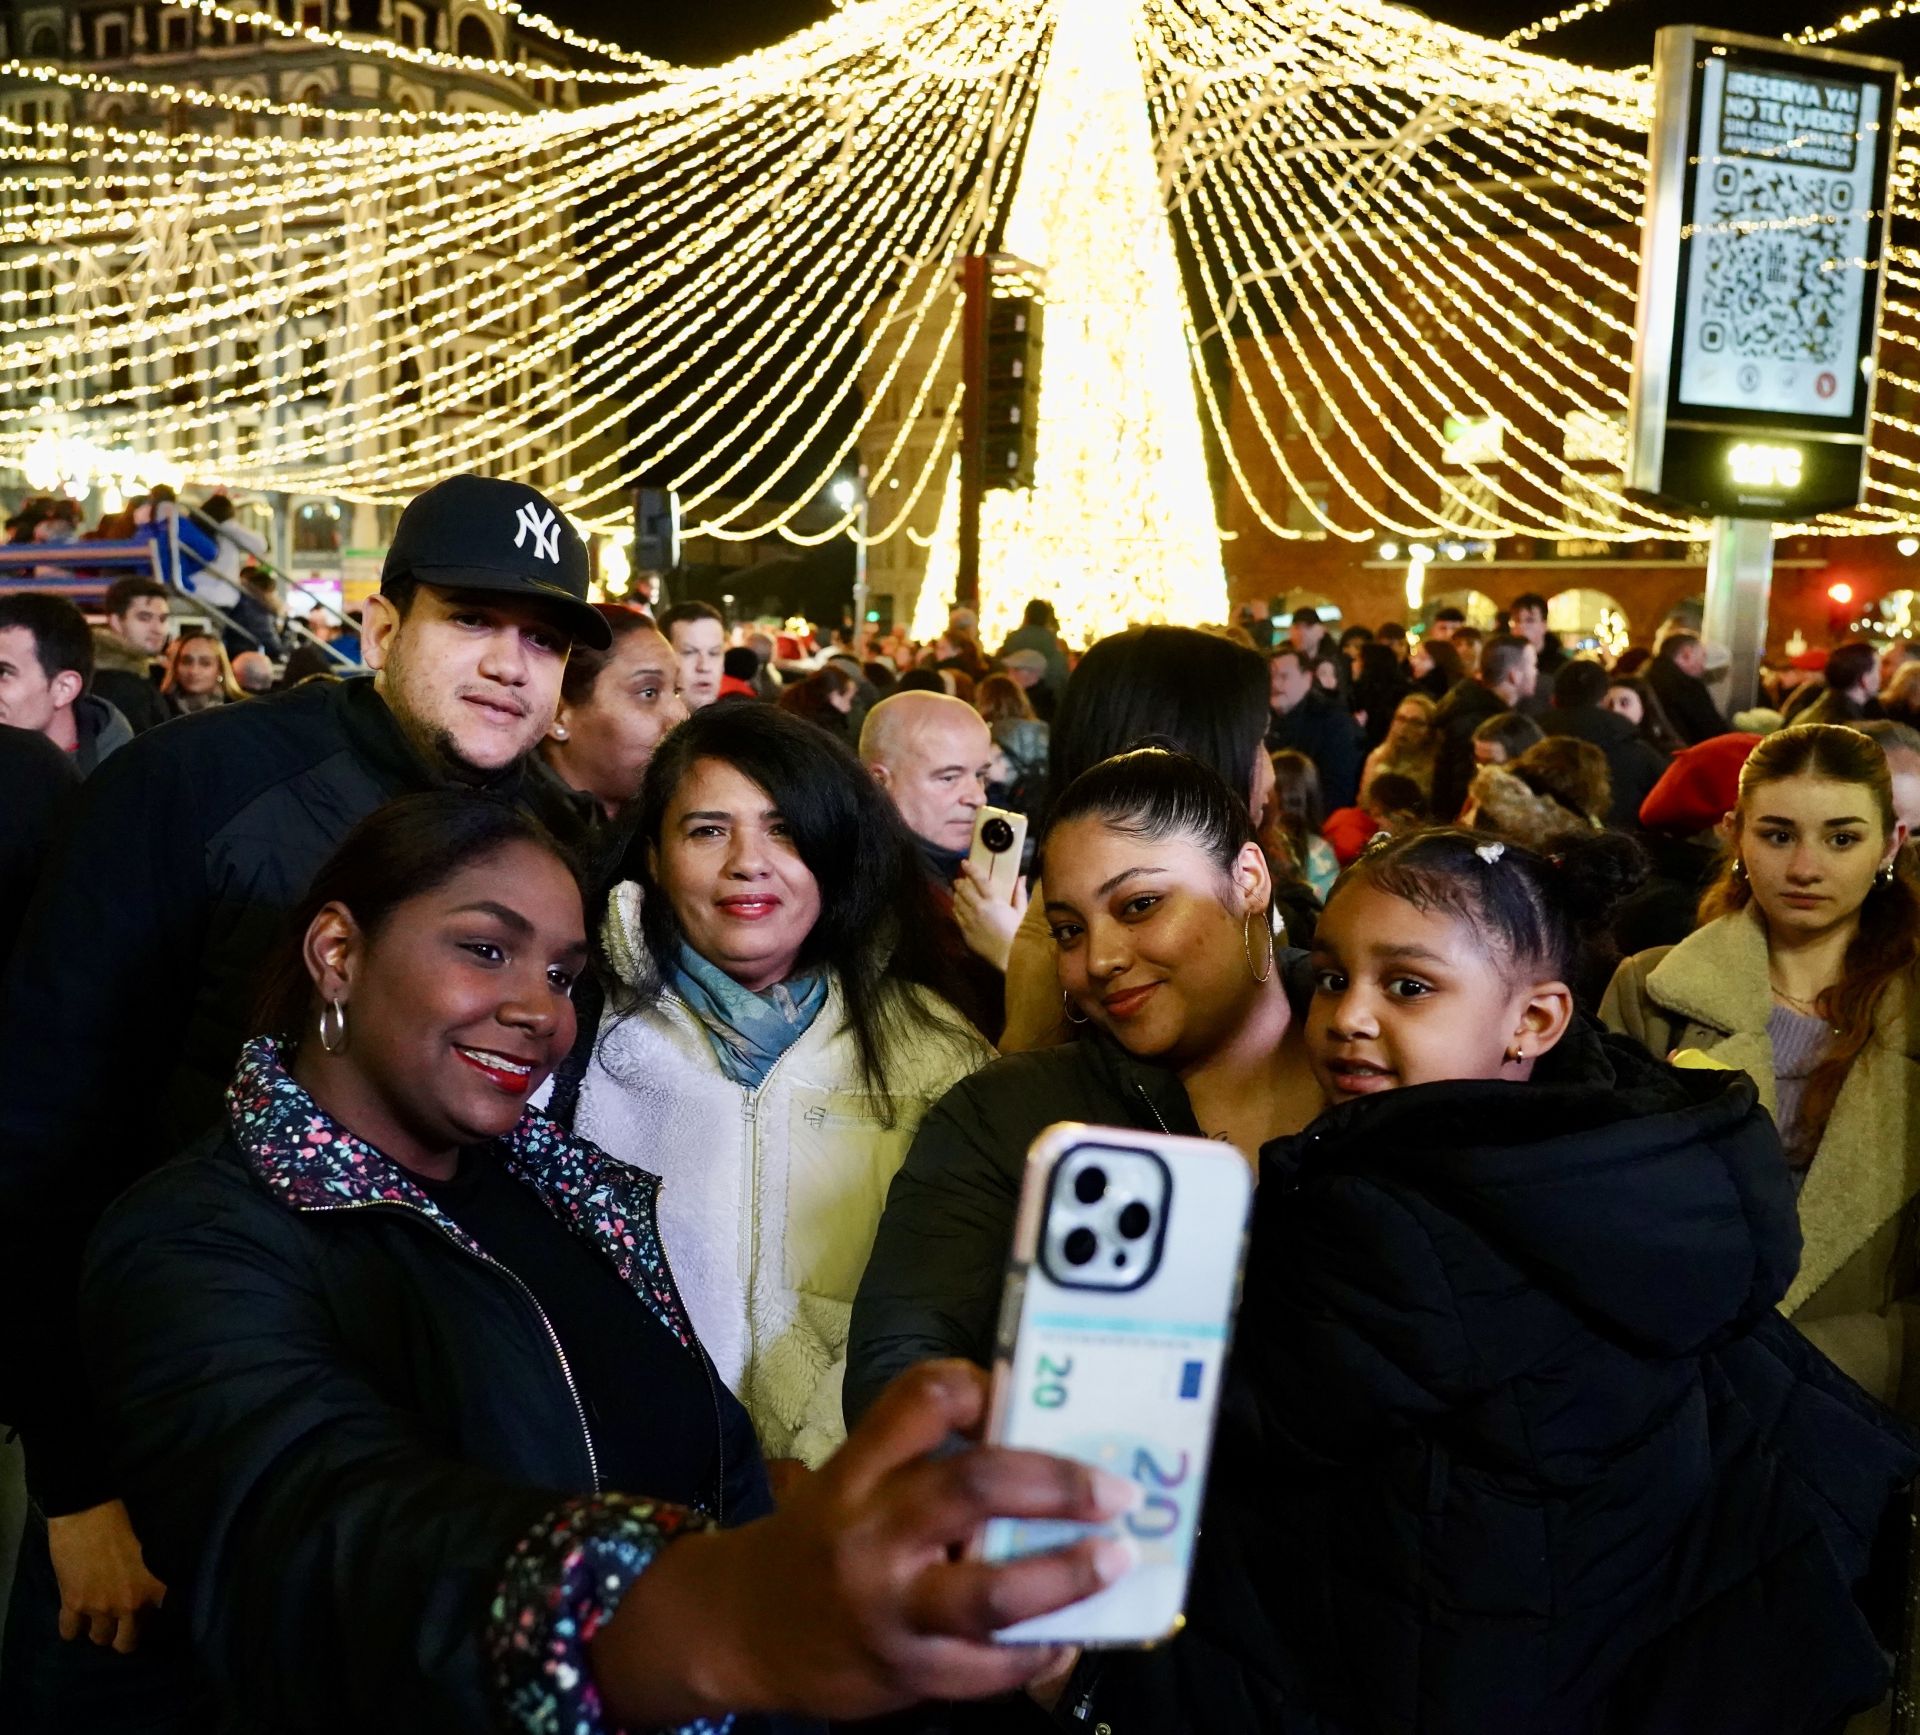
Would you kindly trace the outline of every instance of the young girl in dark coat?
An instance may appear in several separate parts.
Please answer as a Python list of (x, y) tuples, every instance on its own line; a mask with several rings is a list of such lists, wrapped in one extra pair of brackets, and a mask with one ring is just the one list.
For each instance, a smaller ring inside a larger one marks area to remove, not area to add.
[(1622, 877), (1618, 840), (1574, 838), (1549, 858), (1450, 828), (1396, 836), (1364, 854), (1335, 887), (1316, 935), (1307, 1051), (1333, 1107), (1305, 1132), (1265, 1147), (1235, 1352), (1186, 1631), (1162, 1653), (1086, 1662), (1069, 1693), (1076, 1713), (1130, 1731), (1367, 1735), (1824, 1735), (1886, 1691), (1889, 1662), (1857, 1603), (1880, 1522), (1917, 1465), (1914, 1439), (1775, 1313), (1800, 1254), (1791, 1186), (1773, 1126), (1743, 1073), (1672, 1068), (1578, 1016), (1571, 991), (1583, 937)]

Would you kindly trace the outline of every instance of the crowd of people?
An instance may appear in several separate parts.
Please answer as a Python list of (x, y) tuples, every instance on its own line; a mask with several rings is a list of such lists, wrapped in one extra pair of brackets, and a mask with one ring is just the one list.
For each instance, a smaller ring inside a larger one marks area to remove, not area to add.
[[(121, 579), (98, 626), (51, 594), (0, 599), (0, 1053), (0, 1273), (15, 1320), (0, 1409), (23, 1443), (31, 1504), (0, 1652), (0, 1728), (40, 1731), (815, 1729), (882, 1716), (895, 1734), (1064, 1728), (1137, 1735), (1838, 1731), (1885, 1700), (1901, 1662), (1909, 1495), (1920, 1461), (1920, 1017), (1920, 663), (1907, 646), (1843, 645), (1819, 669), (1772, 670), (1766, 708), (1725, 716), (1699, 632), (1682, 619), (1616, 660), (1560, 644), (1536, 595), (1481, 632), (1458, 615), (1338, 631), (1318, 614), (1129, 629), (1069, 646), (1044, 598), (990, 655), (966, 607), (936, 637), (735, 627), (713, 606), (591, 603), (583, 542), (534, 489), (469, 475), (427, 489), (401, 515), (346, 678), (198, 625), (175, 586)], [(1026, 1148), (1057, 1120), (1225, 1139), (1258, 1169), (1243, 1288), (1185, 1625), (1155, 1650), (1085, 1653), (996, 1644), (995, 1632), (1115, 1583), (1135, 1558), (1114, 1525), (1143, 1491), (1092, 1466), (980, 1443)], [(989, 1565), (968, 1546), (993, 1515), (1085, 1527), (1058, 1551)], [(969, 857), (984, 807), (1025, 817), (1028, 842), (1010, 898)]]

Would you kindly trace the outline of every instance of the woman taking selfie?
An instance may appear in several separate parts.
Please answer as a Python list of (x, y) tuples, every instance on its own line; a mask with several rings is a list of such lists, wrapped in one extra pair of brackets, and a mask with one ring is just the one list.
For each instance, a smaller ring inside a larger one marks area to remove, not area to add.
[(769, 705), (709, 706), (669, 736), (647, 771), (624, 883), (614, 890), (603, 940), (612, 980), (589, 1060), (583, 1044), (555, 1092), (557, 1113), (616, 1157), (664, 1177), (662, 1220), (691, 1315), (727, 1386), (744, 1400), (770, 1458), (818, 1465), (842, 1438), (840, 1386), (849, 1310), (889, 1185), (928, 1106), (991, 1055), (941, 992), (948, 968), (914, 846), (887, 798), (847, 749), (810, 723)]
[(985, 1646), (990, 1623), (1082, 1597), (1125, 1565), (1097, 1544), (997, 1570), (947, 1561), (987, 1511), (1032, 1511), (1079, 1519), (1120, 1510), (1132, 1489), (1059, 1462), (997, 1451), (929, 1461), (950, 1428), (978, 1426), (983, 1385), (968, 1369), (940, 1368), (889, 1393), (847, 1449), (773, 1516), (751, 1427), (715, 1376), (681, 1305), (654, 1219), (655, 1182), (525, 1108), (574, 1035), (569, 989), (587, 954), (579, 884), (548, 835), (514, 810), (474, 794), (405, 797), (365, 820), (318, 876), (273, 980), (264, 1035), (244, 1050), (223, 1126), (112, 1207), (93, 1245), (82, 1304), (89, 1359), (121, 1448), (122, 1485), (150, 1565), (169, 1587), (230, 1726), (320, 1732), (654, 1729), (740, 1712), (862, 1717), (923, 1697), (1001, 1692), (1056, 1664), (1054, 1656)]
[(1065, 1119), (1227, 1138), (1247, 1151), (1314, 1118), (1324, 1101), (1309, 1072), (1267, 922), (1272, 881), (1243, 800), (1206, 766), (1183, 754), (1150, 747), (1117, 756), (1078, 777), (1057, 801), (1044, 845), (1045, 914), (1055, 955), (1055, 993), (1077, 1041), (995, 1061), (948, 1092), (925, 1121), (892, 1188), (854, 1310), (847, 1385), (848, 1418), (861, 1415), (893, 1374), (928, 1357), (961, 1356), (987, 1363), (1027, 1145), (1044, 1126)]
[(1920, 880), (1894, 812), (1887, 758), (1875, 742), (1842, 725), (1800, 725), (1764, 737), (1744, 763), (1722, 871), (1700, 906), (1704, 925), (1677, 945), (1643, 952), (1622, 964), (1601, 1010), (1605, 1021), (1663, 1057), (1685, 1048), (1752, 1075), (1775, 1118), (1796, 1176), (1804, 1251), (1785, 1309), (1806, 1333), (1866, 1388), (1911, 1416), (1920, 1413), (1920, 1335), (1904, 1324), (1920, 1291), (1920, 1207), (1920, 1011)]

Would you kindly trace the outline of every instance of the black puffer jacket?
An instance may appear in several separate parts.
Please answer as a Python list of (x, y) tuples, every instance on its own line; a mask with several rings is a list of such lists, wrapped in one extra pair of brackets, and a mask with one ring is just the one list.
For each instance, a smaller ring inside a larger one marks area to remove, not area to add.
[(1920, 1460), (1915, 1440), (1776, 1315), (1800, 1253), (1792, 1193), (1774, 1130), (1744, 1074), (1677, 1071), (1583, 1025), (1525, 1085), (1462, 1083), (1409, 1088), (1347, 1105), (1264, 1153), (1234, 1363), (1185, 1634), (1161, 1655), (1110, 1660), (1091, 1689), (1091, 1712), (1119, 1735), (1375, 1735), (1786, 1735), (1827, 1731), (1884, 1692), (1888, 1667), (1853, 1599), (1885, 1512)]
[[(467, 1734), (499, 1726), (571, 1730), (587, 1661), (580, 1631), (589, 1600), (603, 1615), (689, 1512), (603, 1493), (585, 1412), (554, 1328), (524, 1283), (481, 1248), (398, 1166), (325, 1119), (263, 1044), (251, 1045), (235, 1081), (230, 1124), (131, 1189), (108, 1212), (90, 1247), (81, 1312), (121, 1487), (150, 1566), (166, 1580), (234, 1735)], [(658, 1238), (654, 1180), (530, 1112), (498, 1148), (505, 1168), (605, 1261), (608, 1317), (632, 1318), (622, 1287), (642, 1302), (636, 1370), (684, 1354), (699, 1363), (713, 1399), (656, 1421), (709, 1452), (715, 1476), (696, 1496), (705, 1519), (738, 1522), (771, 1509), (762, 1462), (747, 1414), (719, 1382), (688, 1322)], [(808, 1722), (752, 1719), (754, 1730), (814, 1731)]]

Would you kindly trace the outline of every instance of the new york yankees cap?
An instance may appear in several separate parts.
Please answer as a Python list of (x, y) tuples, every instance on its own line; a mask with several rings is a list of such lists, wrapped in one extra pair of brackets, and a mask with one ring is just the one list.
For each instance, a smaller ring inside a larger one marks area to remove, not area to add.
[(497, 592), (549, 601), (574, 641), (602, 650), (611, 646), (611, 630), (606, 619), (588, 603), (589, 562), (585, 542), (569, 521), (543, 494), (525, 483), (461, 473), (433, 485), (411, 500), (402, 513), (383, 562), (381, 586), (405, 574), (436, 588)]

